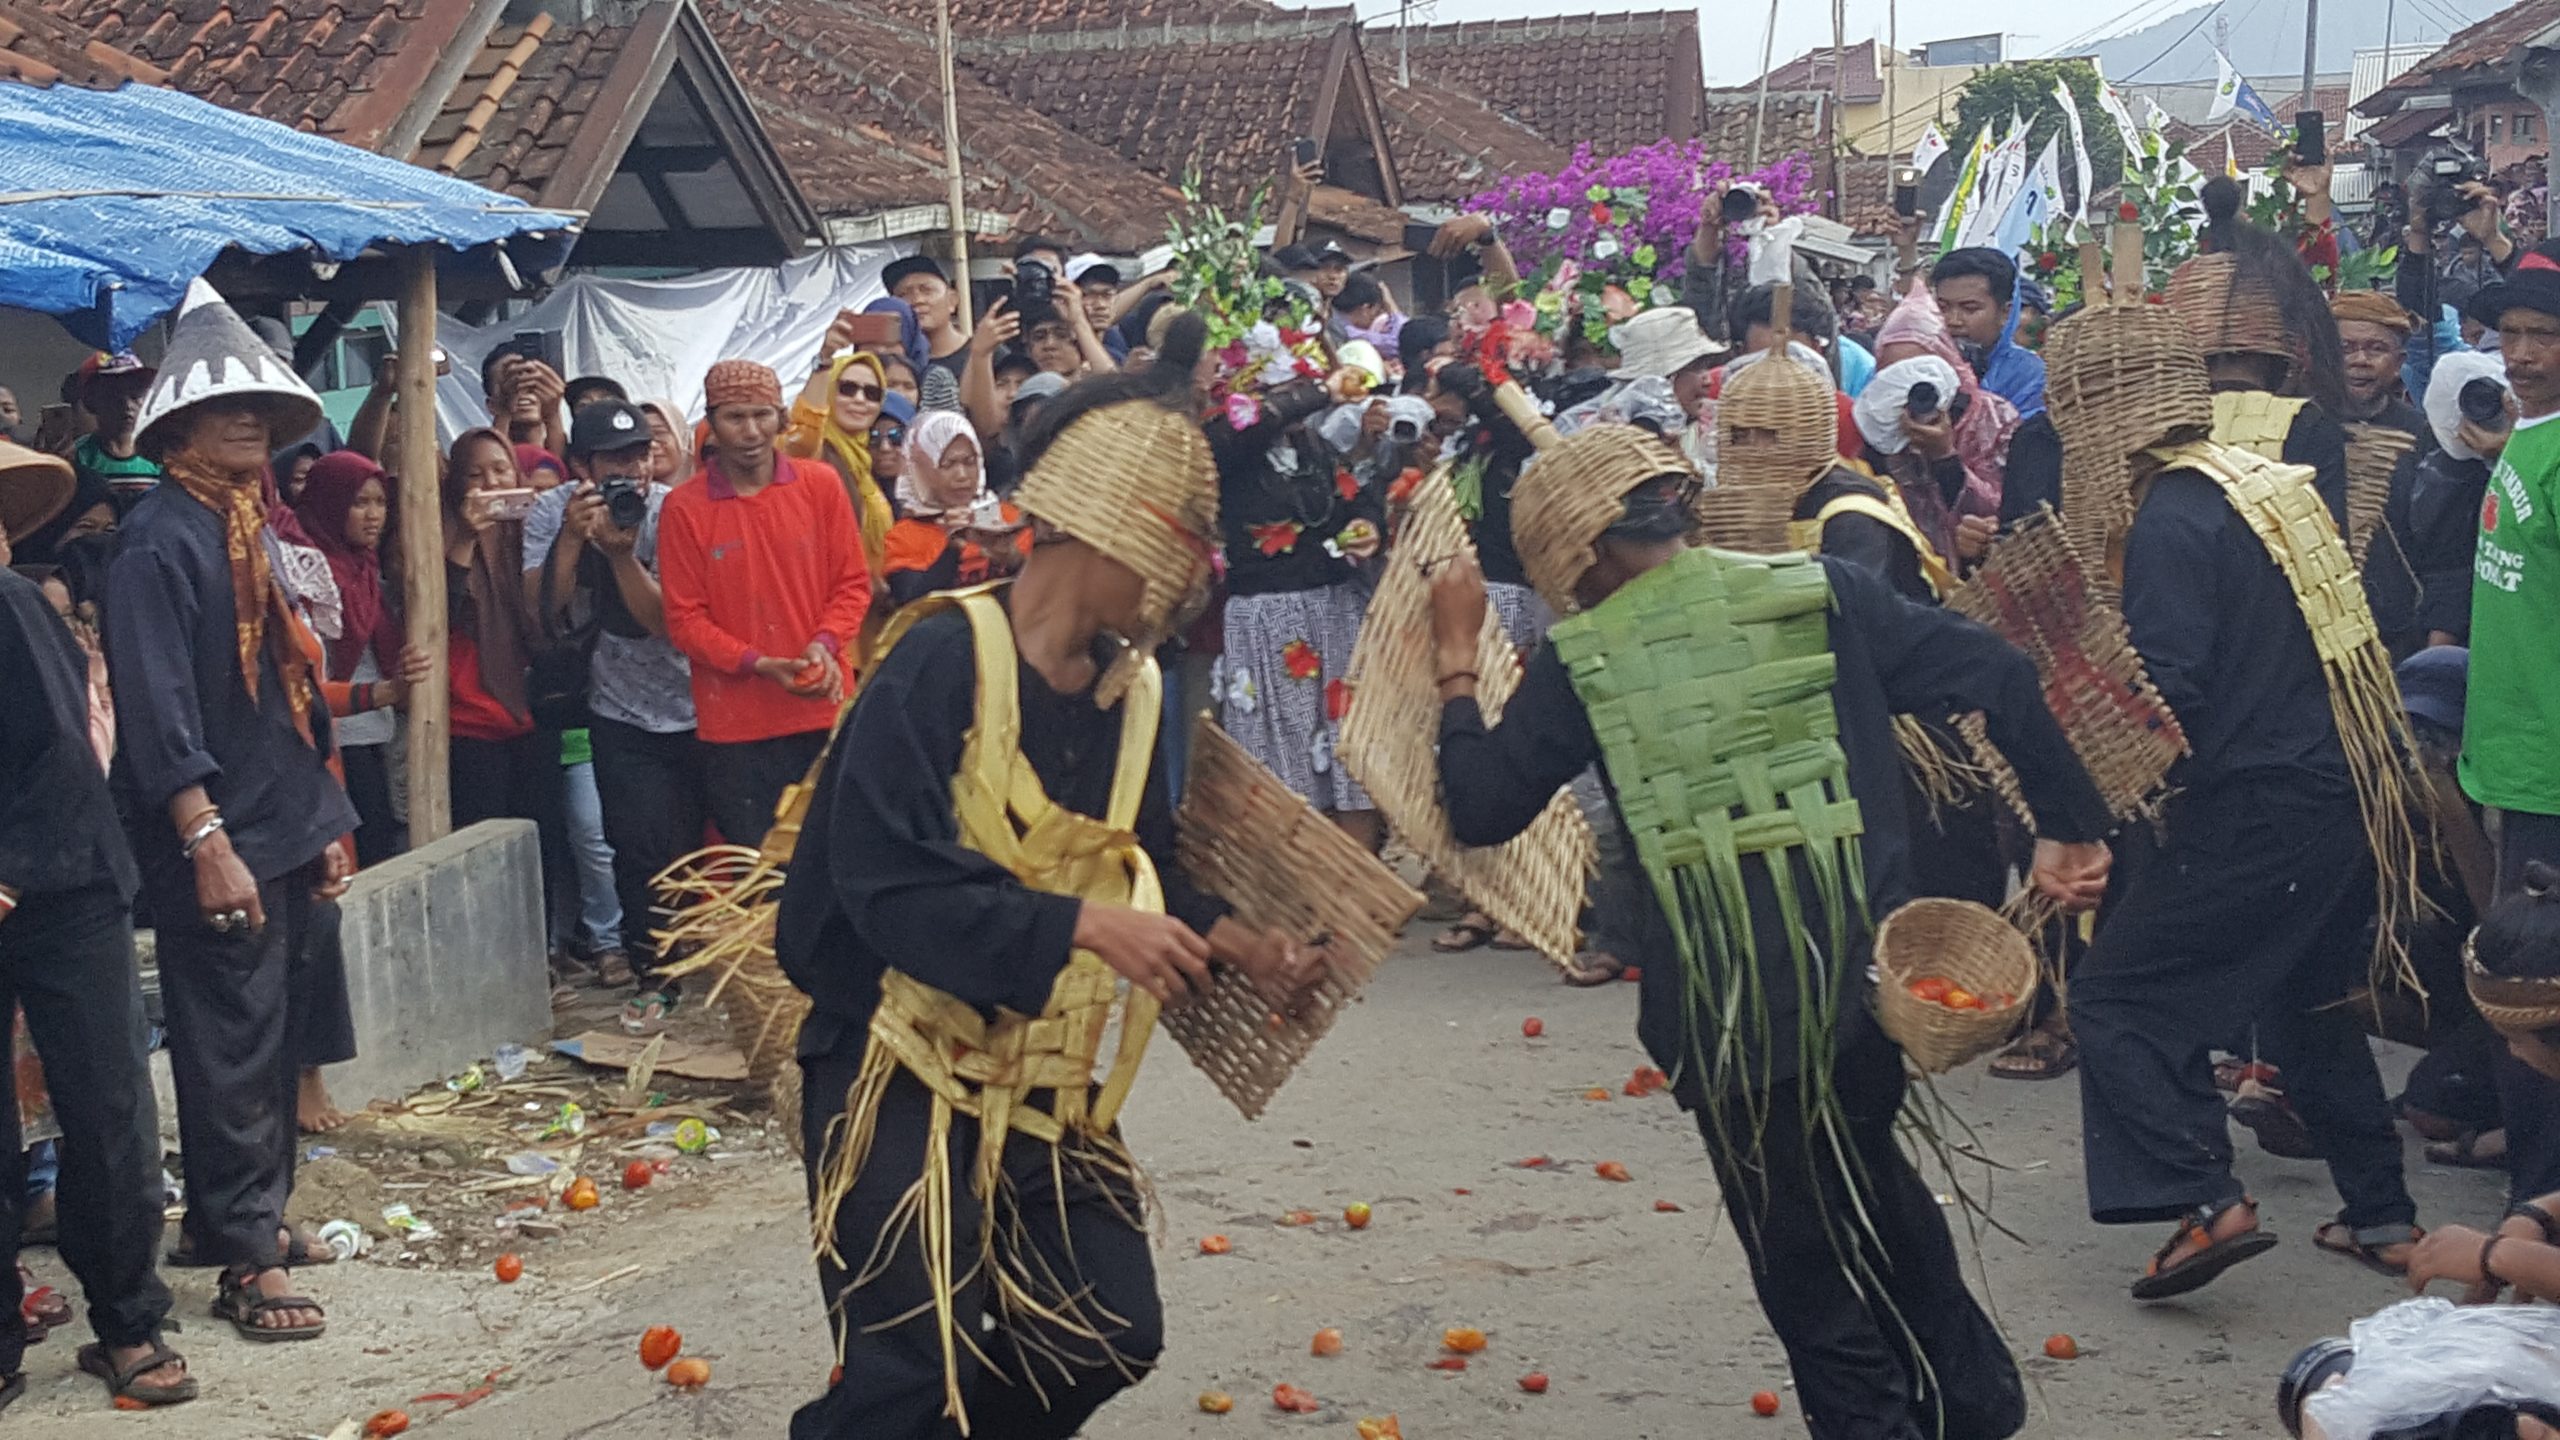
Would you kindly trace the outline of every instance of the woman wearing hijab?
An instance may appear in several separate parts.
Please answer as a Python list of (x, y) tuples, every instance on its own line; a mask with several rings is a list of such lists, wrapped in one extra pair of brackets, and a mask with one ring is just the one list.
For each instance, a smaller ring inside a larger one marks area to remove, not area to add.
[(1019, 568), (1030, 543), (1020, 512), (988, 490), (979, 439), (969, 423), (958, 414), (937, 411), (921, 414), (909, 431), (903, 474), (896, 484), (902, 517), (889, 533), (883, 570), (892, 606), (902, 606), (927, 594), (1009, 576)]
[(346, 787), (362, 822), (355, 834), (359, 865), (371, 866), (406, 850), (405, 830), (393, 810), (389, 754), (396, 730), (395, 710), (405, 707), (408, 682), (390, 672), (409, 649), (384, 588), (380, 547), (388, 527), (392, 501), (391, 481), (376, 461), (348, 449), (322, 458), (311, 466), (294, 509), (304, 531), (325, 559), (336, 584), (341, 608), (340, 636), (325, 643), (326, 679), (348, 688), (344, 713), (335, 730)]
[(558, 748), (538, 733), (531, 712), (528, 681), (535, 625), (521, 579), (522, 523), (493, 513), (488, 494), (527, 486), (517, 467), (516, 448), (495, 431), (483, 428), (461, 434), (450, 451), (442, 485), (448, 605), (448, 658), (451, 728), (451, 812), (455, 829), (492, 818), (548, 819), (560, 786)]
[[(883, 297), (872, 301), (864, 307), (864, 314), (893, 314), (899, 319), (900, 338), (894, 354), (903, 360), (911, 376), (919, 377), (930, 366), (931, 350), (915, 311), (907, 302), (893, 297)], [(887, 347), (865, 347), (873, 349), (885, 357), (892, 353)]]
[(684, 408), (665, 398), (651, 398), (639, 402), (652, 434), (651, 475), (657, 482), (671, 487), (682, 483), (690, 477), (693, 461), (690, 442), (691, 433)]
[(1962, 494), (1948, 507), (1957, 521), (1956, 547), (1963, 560), (1978, 559), (1996, 530), (2009, 442), (2021, 419), (2013, 403), (1981, 387), (1949, 332), (1930, 289), (1915, 284), (1877, 332), (1876, 360), (1880, 369), (1926, 354), (1946, 362), (1958, 378), (1958, 395), (1946, 403), (1954, 422), (1954, 447), (1970, 477)]
[[(894, 519), (887, 499), (875, 479), (870, 434), (888, 393), (883, 367), (877, 357), (864, 351), (828, 351), (834, 356), (818, 368), (791, 407), (788, 425), (778, 448), (796, 458), (825, 460), (843, 483), (859, 523), (866, 564), (875, 594), (880, 593), (886, 540)], [(843, 328), (842, 321), (827, 339), (834, 343)]]
[(114, 533), (119, 517), (114, 495), (106, 479), (89, 470), (76, 467), (73, 497), (55, 517), (11, 543), (16, 565), (49, 565), (63, 563), (63, 549), (88, 536)]

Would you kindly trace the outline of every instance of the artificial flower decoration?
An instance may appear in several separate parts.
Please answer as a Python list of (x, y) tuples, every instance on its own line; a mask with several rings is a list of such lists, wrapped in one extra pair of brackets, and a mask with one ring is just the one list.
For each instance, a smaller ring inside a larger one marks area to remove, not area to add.
[(1281, 656), (1285, 672), (1294, 680), (1311, 680), (1322, 674), (1322, 661), (1317, 651), (1307, 640), (1300, 638), (1287, 642), (1282, 649)]
[(1250, 428), (1260, 420), (1261, 410), (1259, 399), (1251, 393), (1234, 392), (1227, 395), (1225, 401), (1225, 410), (1228, 421), (1233, 429), (1242, 430)]
[(1418, 467), (1406, 467), (1391, 484), (1386, 496), (1388, 503), (1392, 506), (1401, 506), (1409, 502), (1424, 480), (1424, 471)]
[(1346, 502), (1356, 500), (1361, 486), (1357, 478), (1348, 468), (1338, 468), (1335, 473), (1335, 487), (1340, 497)]
[(1259, 553), (1267, 557), (1273, 557), (1293, 551), (1304, 528), (1294, 519), (1251, 525), (1248, 530)]
[(1381, 547), (1381, 538), (1375, 525), (1366, 518), (1354, 518), (1345, 524), (1331, 543), (1336, 552), (1354, 559), (1365, 560), (1374, 557)]
[(1352, 688), (1346, 680), (1338, 677), (1327, 682), (1325, 689), (1326, 711), (1329, 720), (1338, 723), (1346, 716), (1351, 704)]
[(1234, 429), (1247, 429), (1260, 420), (1259, 392), (1301, 378), (1324, 378), (1322, 327), (1308, 293), (1264, 272), (1253, 244), (1269, 189), (1257, 190), (1242, 215), (1232, 217), (1222, 208), (1204, 203), (1197, 173), (1186, 176), (1180, 189), (1187, 206), (1171, 225), (1169, 237), (1176, 262), (1170, 289), (1179, 305), (1203, 316), (1209, 327), (1207, 351), (1217, 358), (1217, 375), (1208, 394), (1212, 414), (1222, 414)]

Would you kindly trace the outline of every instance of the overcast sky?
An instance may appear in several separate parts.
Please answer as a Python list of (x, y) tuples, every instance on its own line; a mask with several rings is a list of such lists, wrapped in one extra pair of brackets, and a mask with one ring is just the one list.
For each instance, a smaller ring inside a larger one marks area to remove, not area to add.
[[(2005, 30), (2011, 38), (2011, 55), (2017, 59), (2084, 49), (2089, 43), (2129, 32), (2195, 8), (2206, 0), (2098, 0), (2088, 5), (2058, 5), (2049, 0), (1898, 0), (1895, 32), (1906, 50), (1929, 41)], [(1710, 86), (1743, 84), (1759, 75), (1769, 0), (1724, 0), (1701, 7), (1706, 81)], [(1437, 22), (1547, 14), (1663, 8), (1656, 0), (1439, 0), (1423, 8)], [(1774, 52), (1778, 62), (1831, 41), (1829, 0), (1779, 0)], [(1845, 34), (1850, 42), (1888, 38), (1888, 0), (1846, 0)], [(2226, 0), (2227, 13), (2238, 16), (2265, 5), (2299, 17), (2305, 0)], [(1393, 23), (1398, 11), (1392, 0), (1357, 0), (1358, 14), (1371, 23)], [(2498, 0), (2454, 0), (2461, 19), (2482, 16), (2500, 7)], [(1280, 0), (1293, 6), (1321, 2), (1317, 0)], [(2444, 0), (2408, 0), (2413, 6)]]

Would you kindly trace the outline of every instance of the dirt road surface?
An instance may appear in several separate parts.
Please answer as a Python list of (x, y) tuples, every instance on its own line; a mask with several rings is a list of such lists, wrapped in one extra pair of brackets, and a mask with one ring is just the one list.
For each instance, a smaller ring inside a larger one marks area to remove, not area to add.
[[(1161, 1036), (1129, 1110), (1127, 1132), (1163, 1198), (1159, 1259), (1171, 1341), (1161, 1372), (1096, 1417), (1090, 1440), (1352, 1434), (1358, 1417), (1395, 1413), (1413, 1440), (1530, 1440), (1802, 1434), (1800, 1412), (1721, 1213), (1696, 1133), (1667, 1097), (1627, 1098), (1620, 1088), (1643, 1059), (1633, 1040), (1634, 986), (1567, 991), (1533, 955), (1428, 955), (1416, 935), (1260, 1123), (1246, 1124)], [(333, 1324), (319, 1342), (254, 1347), (205, 1315), (209, 1274), (171, 1271), (203, 1400), (164, 1415), (111, 1414), (96, 1383), (71, 1371), (76, 1328), (29, 1352), (30, 1392), (5, 1421), (16, 1437), (297, 1437), (396, 1405), (434, 1440), (734, 1440), (783, 1434), (791, 1410), (820, 1391), (828, 1366), (795, 1169), (767, 1150), (635, 1198), (608, 1191), (610, 1223), (575, 1241), (526, 1244), (527, 1278), (500, 1287), (485, 1266), (414, 1269), (367, 1261), (307, 1273)], [(2243, 1151), (2243, 1170), (2284, 1246), (2184, 1303), (2137, 1308), (2122, 1289), (2161, 1238), (2152, 1228), (2101, 1230), (2084, 1219), (2077, 1140), (2077, 1085), (1995, 1082), (1974, 1069), (1942, 1087), (2002, 1162), (1994, 1208), (2024, 1243), (1989, 1236), (1980, 1247), (1988, 1292), (2031, 1380), (2031, 1436), (2114, 1440), (2273, 1435), (2273, 1377), (2299, 1346), (2403, 1295), (2398, 1284), (2310, 1248), (2310, 1231), (2335, 1205), (2322, 1168)], [(2494, 1176), (2424, 1169), (2411, 1140), (2412, 1178), (2427, 1220), (2481, 1223), (2501, 1208)], [(709, 1387), (688, 1395), (654, 1382), (633, 1357), (640, 1330), (664, 1322), (715, 1367)], [(1446, 1326), (1481, 1326), (1491, 1343), (1460, 1375), (1429, 1370)], [(1283, 1380), (1319, 1397), (1317, 1414), (1283, 1417), (1269, 1399)], [(1327, 1325), (1345, 1332), (1340, 1357), (1311, 1357), (1310, 1337)], [(1780, 1419), (1756, 1419), (1747, 1402), (1761, 1388), (1785, 1397)], [(462, 1409), (418, 1395), (466, 1395), (500, 1368), (488, 1396)], [(2046, 1335), (2075, 1335), (2081, 1359), (2043, 1359)], [(1203, 1415), (1196, 1398), (1210, 1388), (1234, 1395), (1234, 1414)], [(1353, 1233), (1338, 1216), (1354, 1200), (1373, 1206), (1374, 1223)], [(1208, 1233), (1230, 1236), (1232, 1254), (1199, 1254)], [(1531, 1370), (1552, 1377), (1542, 1397), (1516, 1385)], [(57, 1257), (36, 1251), (39, 1273), (64, 1284)], [(1596, 1178), (1606, 1160), (1623, 1162), (1631, 1183)], [(1322, 1217), (1312, 1228), (1277, 1223), (1296, 1208)]]

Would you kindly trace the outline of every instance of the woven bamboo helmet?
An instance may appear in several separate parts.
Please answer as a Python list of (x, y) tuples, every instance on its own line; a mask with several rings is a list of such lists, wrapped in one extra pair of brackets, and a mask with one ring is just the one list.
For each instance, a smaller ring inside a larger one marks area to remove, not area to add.
[(1511, 498), (1513, 539), (1531, 584), (1557, 614), (1577, 612), (1576, 585), (1596, 561), (1595, 543), (1624, 513), (1624, 497), (1642, 483), (1663, 475), (1694, 476), (1695, 470), (1679, 450), (1643, 429), (1618, 422), (1591, 425), (1540, 451), (1521, 474)]
[[(1781, 490), (1790, 502), (1836, 463), (1838, 424), (1836, 392), (1825, 376), (1801, 361), (1765, 353), (1758, 358), (1738, 363), (1727, 371), (1717, 407), (1718, 453), (1717, 485)], [(1773, 446), (1741, 446), (1734, 436), (1741, 429), (1774, 431), (1778, 439)]]
[(2143, 303), (2089, 307), (2053, 325), (2046, 341), (2047, 403), (2056, 429), (2073, 452), (2121, 460), (2150, 447), (2195, 438), (2211, 431), (2212, 400), (2204, 366), (2187, 330), (2162, 307)]
[(1024, 512), (1087, 544), (1138, 574), (1146, 585), (1140, 621), (1144, 634), (1126, 636), (1133, 648), (1151, 652), (1202, 600), (1218, 535), (1216, 467), (1206, 440), (1195, 421), (1154, 401), (1140, 399), (1107, 405), (1074, 421), (1051, 442), (1012, 497)]
[(2167, 302), (2201, 355), (2247, 354), (2266, 355), (2294, 362), (2298, 354), (2285, 329), (2279, 297), (2268, 280), (2245, 270), (2234, 253), (2218, 252), (2196, 256), (2176, 268), (2166, 290)]

